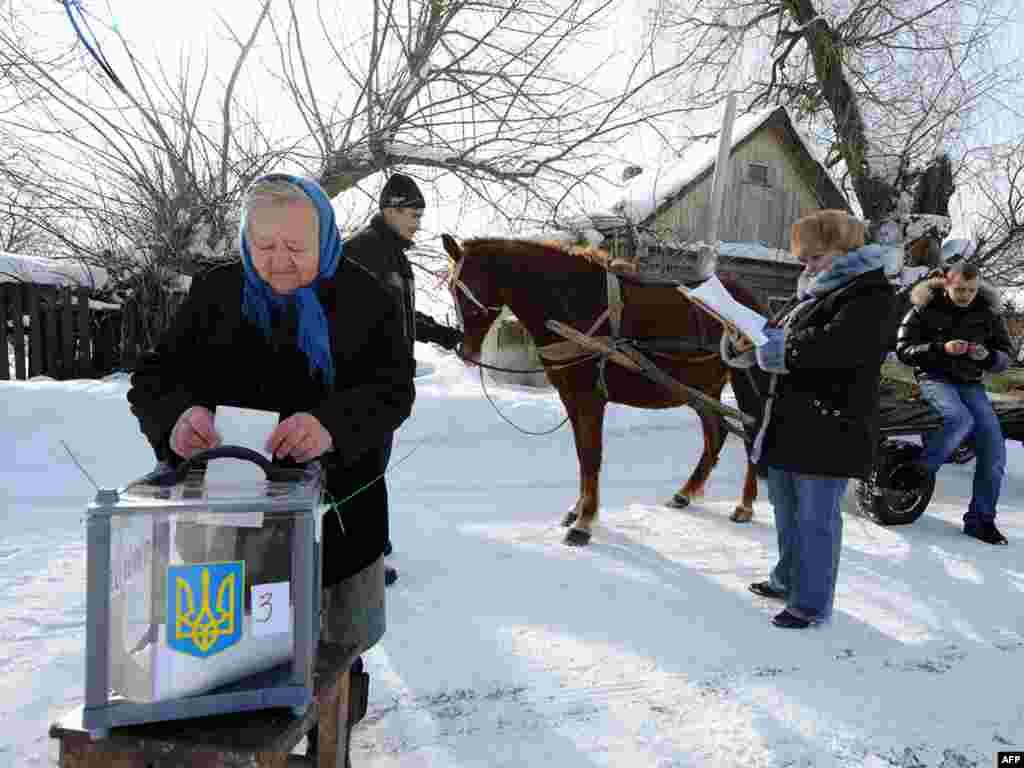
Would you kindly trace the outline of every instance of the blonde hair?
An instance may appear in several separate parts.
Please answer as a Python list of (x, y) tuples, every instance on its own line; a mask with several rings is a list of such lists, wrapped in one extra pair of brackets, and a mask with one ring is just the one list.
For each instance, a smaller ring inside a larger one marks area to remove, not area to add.
[(799, 260), (818, 252), (835, 251), (849, 251), (862, 247), (865, 243), (865, 227), (862, 221), (842, 210), (827, 209), (815, 212), (796, 221), (791, 228), (791, 251)]
[(243, 220), (247, 222), (247, 230), (254, 208), (263, 205), (283, 205), (299, 203), (304, 203), (313, 209), (317, 226), (317, 236), (319, 236), (319, 213), (315, 204), (301, 187), (285, 179), (278, 178), (261, 180), (251, 185), (246, 192), (242, 202), (242, 212)]

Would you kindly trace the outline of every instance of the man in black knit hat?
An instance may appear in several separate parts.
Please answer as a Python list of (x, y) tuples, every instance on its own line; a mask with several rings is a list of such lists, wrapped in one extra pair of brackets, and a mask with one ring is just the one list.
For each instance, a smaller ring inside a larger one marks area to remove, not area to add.
[[(412, 353), (416, 337), (415, 284), (413, 271), (405, 252), (413, 243), (413, 239), (420, 226), (426, 202), (415, 181), (407, 175), (395, 173), (388, 178), (381, 192), (379, 200), (380, 212), (373, 217), (369, 224), (346, 242), (343, 251), (345, 257), (359, 264), (376, 276), (403, 310), (406, 340)], [(385, 570), (385, 582), (389, 587), (397, 578), (397, 571), (388, 564)], [(392, 548), (389, 538), (384, 555), (390, 555)], [(391, 445), (390, 441), (387, 451), (390, 456)]]

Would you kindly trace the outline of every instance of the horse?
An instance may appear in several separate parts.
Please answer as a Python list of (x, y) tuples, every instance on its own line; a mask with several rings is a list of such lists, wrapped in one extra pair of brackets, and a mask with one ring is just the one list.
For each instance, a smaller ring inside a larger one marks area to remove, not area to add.
[[(559, 394), (572, 426), (579, 467), (579, 497), (560, 523), (568, 528), (563, 543), (572, 546), (588, 545), (598, 511), (604, 413), (608, 402), (649, 409), (667, 409), (689, 404), (685, 397), (653, 382), (642, 374), (578, 349), (567, 357), (551, 354), (563, 339), (546, 326), (546, 320), (557, 320), (582, 332), (607, 338), (611, 331), (607, 279), (613, 259), (602, 249), (575, 249), (538, 241), (488, 238), (466, 240), (461, 246), (447, 233), (441, 239), (450, 259), (449, 285), (464, 334), (459, 355), (468, 363), (479, 365), (483, 339), (505, 305), (516, 316), (540, 350), (546, 375)], [(651, 284), (624, 276), (621, 283), (623, 307), (619, 336), (631, 339), (656, 360), (658, 367), (688, 386), (718, 401), (725, 385), (730, 379), (743, 411), (760, 407), (752, 379), (722, 363), (718, 346), (723, 331), (718, 321), (686, 299), (672, 283)], [(697, 408), (703, 431), (703, 453), (685, 484), (674, 493), (667, 505), (682, 509), (702, 495), (708, 475), (717, 462), (727, 434), (721, 415)], [(757, 491), (756, 474), (748, 458), (742, 497), (730, 517), (735, 522), (750, 522)], [(751, 293), (727, 277), (721, 281), (738, 301), (765, 314), (765, 309)]]

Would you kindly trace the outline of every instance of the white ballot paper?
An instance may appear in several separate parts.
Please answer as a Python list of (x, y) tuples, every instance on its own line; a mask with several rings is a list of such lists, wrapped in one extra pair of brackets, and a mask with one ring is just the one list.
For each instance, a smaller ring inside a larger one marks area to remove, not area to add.
[(693, 291), (679, 285), (679, 290), (688, 297), (696, 299), (733, 324), (759, 348), (769, 340), (762, 332), (768, 320), (756, 311), (738, 302), (729, 294), (716, 275), (714, 274)]
[[(278, 424), (279, 416), (277, 412), (217, 405), (213, 424), (223, 440), (223, 445), (246, 447), (262, 455), (268, 459), (272, 458), (265, 446), (267, 439)], [(206, 483), (251, 483), (262, 482), (265, 478), (263, 470), (254, 463), (242, 460), (225, 458), (209, 462), (206, 473)]]

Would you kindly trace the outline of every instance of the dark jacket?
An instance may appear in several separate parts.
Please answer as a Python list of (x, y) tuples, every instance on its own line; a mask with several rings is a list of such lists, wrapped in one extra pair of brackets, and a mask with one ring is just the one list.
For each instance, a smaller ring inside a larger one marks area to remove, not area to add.
[(405, 252), (413, 243), (403, 238), (386, 223), (383, 214), (379, 213), (371, 219), (371, 223), (344, 242), (343, 257), (351, 260), (368, 270), (379, 280), (403, 311), (405, 336), (411, 353), (416, 339), (415, 284), (413, 271)]
[[(386, 465), (383, 452), (392, 432), (409, 416), (414, 398), (414, 362), (404, 342), (400, 314), (381, 286), (364, 270), (341, 260), (334, 278), (320, 283), (319, 296), (327, 317), (336, 371), (335, 387), (329, 392), (318, 374), (311, 374), (307, 357), (296, 345), (294, 320), (278, 319), (272, 340), (241, 316), (242, 268), (238, 265), (215, 268), (195, 281), (186, 301), (155, 349), (143, 355), (133, 375), (128, 400), (159, 460), (180, 463), (169, 447), (170, 433), (179, 416), (190, 406), (201, 405), (213, 410), (218, 404), (279, 412), (282, 419), (300, 411), (311, 412), (332, 435), (333, 450), (321, 458), (327, 470), (327, 491), (338, 501), (381, 476)], [(358, 571), (381, 556), (387, 537), (386, 523), (387, 493), (384, 481), (374, 482), (341, 507), (344, 535), (333, 512), (325, 515), (323, 534), (323, 574), (325, 587)]]
[[(945, 293), (944, 278), (938, 277), (923, 281), (914, 286), (910, 294), (911, 309), (905, 315), (899, 329), (897, 340), (897, 355), (901, 361), (914, 367), (916, 378), (935, 378), (959, 384), (979, 383), (985, 371), (1000, 372), (1008, 367), (1013, 348), (1004, 319), (999, 314), (999, 292), (989, 284), (982, 282), (978, 295), (968, 307), (957, 307)], [(944, 344), (951, 339), (983, 344), (990, 354), (980, 361), (975, 361), (968, 354), (953, 356), (945, 353)]]
[[(880, 368), (886, 353), (888, 319), (892, 311), (894, 291), (881, 268), (864, 273), (843, 286), (815, 300), (795, 307), (796, 315), (788, 319), (784, 340), (785, 373), (778, 375), (768, 426), (765, 432), (759, 464), (798, 473), (843, 477), (868, 477), (874, 464), (877, 449)], [(760, 392), (769, 393), (769, 376), (760, 371), (755, 374)]]

